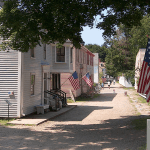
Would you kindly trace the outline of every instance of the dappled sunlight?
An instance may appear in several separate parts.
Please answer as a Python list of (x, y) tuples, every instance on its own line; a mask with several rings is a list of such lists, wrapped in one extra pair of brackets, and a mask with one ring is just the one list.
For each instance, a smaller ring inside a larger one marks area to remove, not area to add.
[[(142, 130), (135, 130), (133, 126), (130, 124), (131, 120), (139, 118), (138, 116), (124, 116), (124, 118), (114, 119), (110, 119), (106, 120), (101, 124), (72, 124), (68, 123), (66, 124), (61, 124), (61, 122), (57, 122), (53, 124), (49, 123), (52, 121), (49, 121), (44, 124), (37, 126), (20, 129), (12, 127), (0, 127), (1, 132), (0, 145), (0, 149), (25, 149), (23, 148), (30, 149), (39, 149), (37, 150), (44, 149), (72, 149), (76, 150), (89, 149), (111, 149), (117, 146), (117, 149), (132, 149), (134, 146), (137, 150), (141, 145), (146, 143), (146, 129)], [(138, 139), (138, 143), (133, 142)], [(11, 146), (8, 146), (8, 142), (9, 144)], [(8, 135), (10, 136), (5, 136)]]

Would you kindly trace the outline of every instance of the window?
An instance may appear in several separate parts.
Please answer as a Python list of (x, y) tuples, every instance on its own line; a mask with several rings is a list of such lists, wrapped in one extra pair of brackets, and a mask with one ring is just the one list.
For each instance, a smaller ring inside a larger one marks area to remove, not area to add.
[(70, 63), (74, 62), (73, 61), (73, 56), (72, 58), (73, 54), (73, 48), (71, 48), (70, 51)]
[(44, 59), (46, 59), (46, 44), (44, 42), (43, 46), (44, 50)]
[(63, 48), (56, 48), (56, 62), (65, 62), (65, 47), (61, 47)]
[(30, 53), (32, 58), (36, 57), (34, 55), (34, 48), (32, 49), (30, 49)]
[(35, 81), (35, 75), (31, 74), (31, 88), (30, 89), (31, 95), (34, 95), (34, 91)]

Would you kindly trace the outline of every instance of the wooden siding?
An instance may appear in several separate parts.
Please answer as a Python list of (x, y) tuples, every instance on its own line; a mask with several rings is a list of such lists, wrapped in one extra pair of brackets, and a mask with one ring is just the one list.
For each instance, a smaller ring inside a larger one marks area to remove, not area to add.
[[(51, 58), (50, 45), (46, 45), (46, 60), (44, 59), (43, 46), (43, 45), (41, 46), (36, 46), (35, 51), (35, 58), (31, 58), (30, 55), (30, 51), (26, 52), (28, 53), (23, 53), (23, 67), (22, 71), (23, 77), (23, 104), (22, 108), (23, 110), (22, 112), (26, 115), (30, 114), (36, 111), (35, 106), (38, 105), (43, 104), (44, 99), (43, 98), (43, 72), (50, 72), (50, 67), (48, 64), (49, 67), (42, 67), (41, 62), (46, 62), (50, 64)], [(35, 91), (33, 96), (31, 96), (30, 91), (30, 77), (31, 73), (35, 75), (35, 88), (34, 86)]]
[[(0, 117), (7, 117), (8, 115), (8, 105), (5, 100), (9, 100), (12, 104), (13, 106), (9, 108), (9, 112), (10, 112), (9, 116), (12, 117), (18, 117), (17, 111), (18, 103), (18, 51), (16, 51), (10, 50), (9, 52), (5, 51), (0, 51)], [(14, 92), (14, 96), (9, 96), (8, 93), (9, 91), (13, 91)]]

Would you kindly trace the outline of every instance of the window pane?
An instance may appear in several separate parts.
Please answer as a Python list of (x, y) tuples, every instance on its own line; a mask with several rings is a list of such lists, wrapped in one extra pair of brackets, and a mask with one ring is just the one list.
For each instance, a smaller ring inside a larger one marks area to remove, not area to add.
[(35, 48), (31, 49), (31, 57), (34, 57), (34, 49)]
[(60, 55), (60, 50), (61, 49), (57, 48), (57, 55)]
[(61, 62), (65, 62), (65, 56), (61, 56)]
[(65, 47), (62, 47), (61, 50), (61, 55), (65, 55)]
[(65, 47), (61, 47), (63, 48), (57, 48), (56, 59), (57, 62), (65, 62)]
[(31, 75), (31, 85), (34, 85), (35, 81), (35, 75)]
[(30, 92), (31, 90), (31, 95), (34, 95), (34, 85), (31, 85), (31, 89)]

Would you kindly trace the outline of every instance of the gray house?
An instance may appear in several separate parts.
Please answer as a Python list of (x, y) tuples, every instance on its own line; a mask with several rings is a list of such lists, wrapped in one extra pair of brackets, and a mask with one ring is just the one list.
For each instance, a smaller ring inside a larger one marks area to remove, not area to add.
[(12, 50), (0, 51), (0, 117), (7, 117), (8, 111), (8, 105), (6, 102), (7, 99), (12, 105), (10, 108), (10, 117), (15, 117), (19, 118), (26, 115), (30, 114), (36, 111), (36, 106), (41, 105), (47, 107), (47, 103), (46, 99), (50, 96), (43, 91), (51, 90), (60, 89), (60, 73), (63, 72), (73, 73), (73, 67), (70, 62), (71, 43), (68, 39), (62, 48), (56, 48), (56, 43), (48, 45), (44, 44), (43, 43), (41, 47), (37, 45), (34, 49), (30, 49), (28, 52), (24, 53), (18, 51)]

